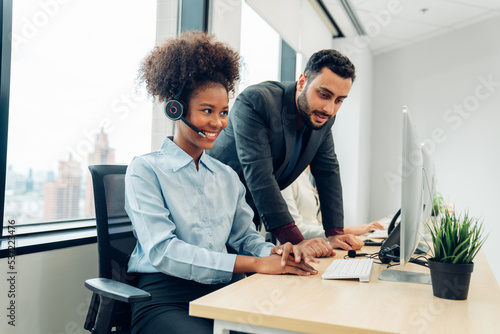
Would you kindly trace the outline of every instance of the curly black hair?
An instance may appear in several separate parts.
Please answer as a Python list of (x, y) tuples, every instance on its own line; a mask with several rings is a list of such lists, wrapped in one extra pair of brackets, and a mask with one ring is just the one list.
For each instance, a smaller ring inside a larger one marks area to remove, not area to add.
[(163, 44), (156, 46), (142, 62), (139, 71), (139, 77), (146, 83), (147, 91), (161, 102), (170, 100), (182, 90), (180, 98), (187, 104), (195, 90), (204, 85), (214, 83), (221, 83), (228, 92), (234, 92), (235, 84), (239, 78), (239, 57), (238, 53), (222, 42), (215, 41), (215, 35), (197, 31), (188, 31), (177, 37), (166, 40)]
[(355, 77), (355, 67), (350, 60), (339, 52), (335, 50), (331, 49), (324, 49), (326, 50), (321, 50), (313, 54), (309, 59), (306, 65), (304, 72), (307, 77), (311, 81), (319, 74), (324, 67), (329, 68), (332, 72), (346, 79), (350, 77), (354, 83)]

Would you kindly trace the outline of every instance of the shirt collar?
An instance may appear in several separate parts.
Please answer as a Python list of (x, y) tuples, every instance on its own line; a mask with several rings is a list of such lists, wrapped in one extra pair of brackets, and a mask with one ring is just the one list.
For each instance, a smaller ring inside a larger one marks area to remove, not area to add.
[(208, 156), (204, 150), (200, 158), (200, 163), (204, 165), (208, 170), (215, 174), (215, 165), (213, 159), (209, 155)]
[[(189, 164), (194, 162), (191, 156), (184, 151), (178, 146), (173, 142), (172, 137), (166, 137), (161, 147), (160, 151), (166, 158), (170, 164), (173, 172), (176, 172)], [(200, 165), (202, 165), (206, 168), (213, 173), (215, 173), (214, 163), (207, 154), (206, 154), (204, 150), (200, 158)]]

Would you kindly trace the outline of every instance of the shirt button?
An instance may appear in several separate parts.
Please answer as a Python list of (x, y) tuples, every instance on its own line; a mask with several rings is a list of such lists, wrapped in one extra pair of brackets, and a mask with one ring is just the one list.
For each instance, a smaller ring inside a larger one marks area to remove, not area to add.
[(204, 222), (208, 221), (207, 220), (207, 218), (205, 217), (201, 220)]
[(199, 194), (202, 194), (203, 192), (202, 188), (201, 190), (200, 188), (198, 191)]

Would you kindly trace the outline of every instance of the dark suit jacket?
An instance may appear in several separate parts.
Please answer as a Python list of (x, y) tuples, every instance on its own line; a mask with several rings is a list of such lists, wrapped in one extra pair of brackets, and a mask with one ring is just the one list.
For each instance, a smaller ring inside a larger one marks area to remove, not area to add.
[(292, 155), (296, 139), (297, 115), (295, 99), (296, 83), (284, 83), (268, 81), (245, 89), (237, 98), (229, 114), (229, 123), (226, 129), (220, 134), (213, 148), (207, 153), (230, 166), (236, 171), (247, 188), (249, 202), (257, 211), (267, 230), (275, 229), (294, 221), (280, 192), (294, 181), (309, 164), (317, 185), (322, 211), (322, 219), (325, 230), (334, 227), (343, 227), (343, 211), (341, 183), (338, 164), (335, 152), (331, 128), (334, 122), (332, 118), (321, 130), (312, 130), (309, 139), (290, 176), (284, 180), (279, 179), (285, 170)]

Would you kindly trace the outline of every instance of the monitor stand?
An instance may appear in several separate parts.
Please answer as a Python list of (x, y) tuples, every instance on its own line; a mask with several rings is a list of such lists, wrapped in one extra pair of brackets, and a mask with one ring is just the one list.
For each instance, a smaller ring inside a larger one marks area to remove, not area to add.
[(430, 285), (431, 281), (430, 274), (413, 272), (397, 270), (393, 270), (385, 269), (381, 273), (377, 279), (385, 281), (404, 282), (411, 283), (426, 284)]

